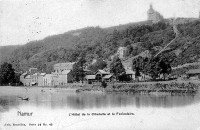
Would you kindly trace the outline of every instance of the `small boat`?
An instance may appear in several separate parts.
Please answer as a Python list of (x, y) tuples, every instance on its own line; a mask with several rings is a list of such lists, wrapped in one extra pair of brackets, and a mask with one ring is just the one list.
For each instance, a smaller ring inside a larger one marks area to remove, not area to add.
[(19, 99), (28, 101), (30, 99), (27, 97), (28, 98), (18, 97)]

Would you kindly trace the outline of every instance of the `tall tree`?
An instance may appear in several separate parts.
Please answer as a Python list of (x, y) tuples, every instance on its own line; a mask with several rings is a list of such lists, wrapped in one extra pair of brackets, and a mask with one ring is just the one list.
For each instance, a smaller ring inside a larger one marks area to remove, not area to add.
[(84, 72), (85, 65), (86, 61), (84, 57), (85, 56), (83, 56), (79, 58), (77, 62), (74, 66), (72, 72), (73, 77), (75, 81), (80, 81), (80, 79), (83, 83), (83, 79), (85, 75)]
[(165, 79), (166, 74), (170, 74), (171, 72), (171, 66), (169, 61), (168, 58), (161, 57), (151, 58), (150, 59), (146, 58), (138, 57), (137, 59), (133, 59), (133, 62), (132, 69), (136, 71), (136, 77), (139, 76), (140, 76), (140, 72), (141, 72), (152, 77), (153, 79), (154, 80), (159, 77), (160, 77), (161, 74), (163, 74), (164, 81)]
[(146, 73), (150, 75), (153, 79), (154, 80), (159, 77), (160, 73), (159, 60), (158, 58), (154, 59), (150, 59), (148, 63), (148, 65), (146, 65)]
[(111, 64), (110, 65), (110, 72), (114, 74), (117, 80), (120, 78), (118, 77), (124, 74), (125, 74), (125, 70), (121, 61), (119, 57), (116, 56), (116, 58), (115, 56)]
[(127, 46), (126, 56), (130, 56), (131, 55), (133, 51), (133, 47), (130, 45)]
[(124, 47), (128, 47), (126, 46), (131, 45), (130, 39), (126, 38), (124, 38), (122, 42), (122, 46)]
[(13, 67), (12, 69), (12, 65), (6, 62), (2, 64), (0, 68), (0, 84), (5, 85), (10, 83), (14, 83), (15, 81), (15, 73)]
[(171, 73), (172, 69), (168, 59), (167, 58), (163, 58), (159, 61), (160, 73), (161, 74), (163, 74), (164, 81), (166, 76), (166, 75)]

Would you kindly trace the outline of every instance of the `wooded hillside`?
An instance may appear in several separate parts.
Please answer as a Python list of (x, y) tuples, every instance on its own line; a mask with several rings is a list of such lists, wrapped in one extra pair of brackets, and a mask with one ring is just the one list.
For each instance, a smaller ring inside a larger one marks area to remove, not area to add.
[[(95, 58), (102, 58), (105, 60), (109, 60), (111, 55), (115, 54), (119, 46), (127, 46), (128, 50), (127, 57), (132, 57), (137, 55), (144, 51), (149, 50), (152, 55), (155, 55), (158, 51), (172, 40), (175, 36), (172, 26), (169, 21), (166, 21), (155, 24), (152, 24), (147, 22), (143, 22), (140, 24), (132, 24), (118, 26), (111, 28), (90, 27), (86, 28), (72, 31), (62, 34), (50, 36), (42, 40), (30, 42), (24, 45), (13, 48), (8, 51), (2, 52), (6, 50), (0, 48), (0, 54), (1, 62), (7, 61), (7, 62), (11, 63), (16, 71), (26, 71), (30, 67), (37, 67), (40, 71), (47, 72), (51, 72), (52, 68), (52, 65), (59, 62), (76, 61), (80, 55), (85, 54), (87, 63), (91, 62)], [(183, 22), (177, 26), (180, 33), (180, 37), (172, 44), (168, 48), (168, 50), (161, 54), (170, 57), (172, 66), (175, 66), (187, 63), (198, 61), (200, 57), (200, 36), (200, 21), (196, 20), (194, 20), (187, 22)]]

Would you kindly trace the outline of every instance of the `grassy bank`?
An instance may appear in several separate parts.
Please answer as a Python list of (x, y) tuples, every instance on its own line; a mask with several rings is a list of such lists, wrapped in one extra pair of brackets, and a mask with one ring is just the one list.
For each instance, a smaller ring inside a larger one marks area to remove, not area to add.
[(108, 84), (106, 88), (101, 87), (103, 86), (98, 85), (84, 86), (81, 88), (76, 90), (76, 92), (88, 92), (88, 91), (92, 92), (96, 91), (100, 91), (108, 93), (130, 93), (149, 94), (161, 93), (166, 94), (194, 94), (197, 92), (200, 85), (200, 83), (193, 82), (195, 83), (189, 82), (159, 82), (149, 83), (142, 82), (144, 83), (118, 83)]
[(199, 84), (189, 83), (173, 83), (167, 84), (157, 83), (155, 84), (118, 84), (110, 85), (106, 88), (106, 92), (122, 92), (139, 93), (145, 93), (149, 94), (157, 92), (166, 93), (176, 94), (177, 93), (193, 93), (197, 92)]

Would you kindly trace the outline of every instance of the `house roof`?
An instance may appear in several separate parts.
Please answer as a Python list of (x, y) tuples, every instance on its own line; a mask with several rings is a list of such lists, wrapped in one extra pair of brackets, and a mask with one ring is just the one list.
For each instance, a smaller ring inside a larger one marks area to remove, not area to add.
[(103, 70), (98, 70), (97, 73), (100, 72), (102, 74), (110, 74), (110, 73)]
[(64, 74), (67, 74), (72, 70), (65, 70), (60, 73)]
[(24, 76), (28, 73), (26, 72), (22, 74)]
[(186, 71), (186, 74), (200, 74), (200, 69), (193, 69), (191, 71), (190, 69), (187, 73)]
[(46, 74), (45, 77), (46, 78), (52, 77), (54, 75), (50, 74)]
[(37, 68), (29, 68), (29, 70), (37, 70)]
[(37, 83), (35, 82), (31, 82), (32, 85)]
[(129, 74), (134, 75), (136, 73), (132, 70), (126, 70), (126, 74)]
[(102, 78), (105, 79), (109, 79), (114, 75), (109, 74), (111, 75), (106, 75)]
[(33, 76), (38, 76), (39, 74), (40, 73), (37, 73), (33, 74)]
[(86, 77), (84, 78), (89, 79), (95, 79), (96, 77), (96, 75), (86, 75)]
[(24, 78), (28, 79), (26, 78), (32, 78), (30, 77), (32, 76), (28, 75)]
[(126, 50), (128, 48), (126, 47), (119, 47), (118, 50)]
[(87, 69), (83, 69), (83, 71), (87, 72), (91, 72), (91, 70)]
[(39, 75), (43, 76), (47, 74), (46, 73), (42, 73)]

